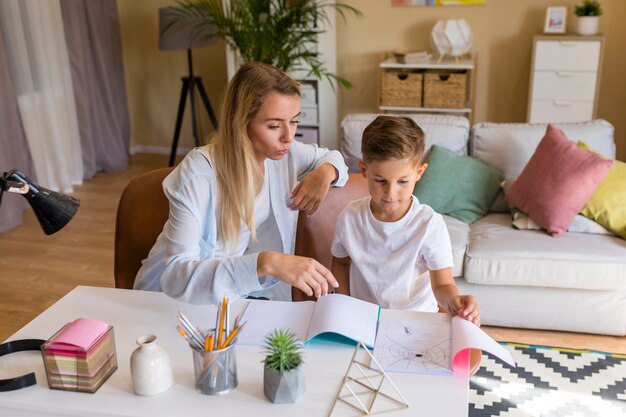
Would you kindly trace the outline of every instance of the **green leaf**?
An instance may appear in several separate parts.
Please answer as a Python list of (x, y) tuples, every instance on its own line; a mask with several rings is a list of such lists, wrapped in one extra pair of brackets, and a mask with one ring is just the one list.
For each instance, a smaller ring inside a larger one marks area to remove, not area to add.
[(274, 371), (282, 373), (296, 368), (301, 365), (303, 361), (300, 344), (294, 333), (287, 329), (279, 329), (272, 332), (266, 339), (264, 347), (264, 352), (267, 356), (263, 361), (268, 368)]

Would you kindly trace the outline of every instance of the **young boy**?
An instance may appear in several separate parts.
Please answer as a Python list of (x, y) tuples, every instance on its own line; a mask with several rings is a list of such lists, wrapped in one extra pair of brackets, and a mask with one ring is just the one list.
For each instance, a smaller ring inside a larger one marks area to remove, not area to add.
[(332, 247), (333, 260), (332, 271), (340, 285), (337, 291), (377, 304), (384, 308), (437, 312), (439, 306), (454, 315), (458, 315), (480, 326), (479, 308), (473, 296), (461, 295), (455, 284), (451, 269), (453, 265), (450, 238), (443, 218), (430, 207), (420, 203), (412, 193), (416, 183), (427, 168), (427, 163), (420, 163), (424, 150), (424, 132), (410, 117), (379, 116), (364, 130), (362, 142), (362, 159), (359, 164), (363, 176), (367, 179), (370, 196), (352, 202), (343, 210), (338, 219)]

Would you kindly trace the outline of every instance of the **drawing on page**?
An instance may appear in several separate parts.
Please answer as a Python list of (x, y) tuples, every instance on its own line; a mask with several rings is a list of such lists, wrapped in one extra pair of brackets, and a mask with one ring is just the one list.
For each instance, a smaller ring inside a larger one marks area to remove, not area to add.
[(402, 324), (400, 332), (393, 326), (387, 327), (382, 335), (378, 335), (376, 350), (376, 357), (383, 369), (404, 372), (445, 372), (450, 370), (450, 363), (451, 337), (447, 337), (435, 339), (419, 332), (414, 332), (410, 325)]

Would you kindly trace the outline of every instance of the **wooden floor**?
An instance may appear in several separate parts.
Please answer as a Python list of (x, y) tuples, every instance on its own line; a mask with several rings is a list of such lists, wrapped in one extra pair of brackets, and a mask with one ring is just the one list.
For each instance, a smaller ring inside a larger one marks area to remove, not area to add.
[[(116, 209), (122, 190), (133, 177), (143, 172), (168, 165), (166, 155), (141, 154), (132, 156), (130, 168), (124, 171), (97, 174), (95, 178), (76, 188), (74, 195), (81, 200), (81, 207), (72, 222), (61, 231), (51, 236), (46, 236), (41, 230), (31, 210), (25, 212), (23, 225), (0, 235), (0, 341), (4, 340), (78, 285), (113, 287), (113, 251)], [(534, 344), (606, 351), (626, 354), (626, 337), (616, 337), (581, 334), (486, 327), (483, 329), (497, 340)], [(15, 195), (5, 195), (5, 198), (20, 198)]]

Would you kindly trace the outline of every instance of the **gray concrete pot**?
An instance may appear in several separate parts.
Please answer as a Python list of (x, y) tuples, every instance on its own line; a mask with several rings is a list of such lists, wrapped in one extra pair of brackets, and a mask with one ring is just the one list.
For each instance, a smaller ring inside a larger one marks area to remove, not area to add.
[(303, 366), (301, 365), (295, 369), (282, 373), (271, 370), (264, 366), (264, 394), (271, 402), (279, 404), (286, 403), (293, 403), (303, 396), (305, 391), (305, 384)]

